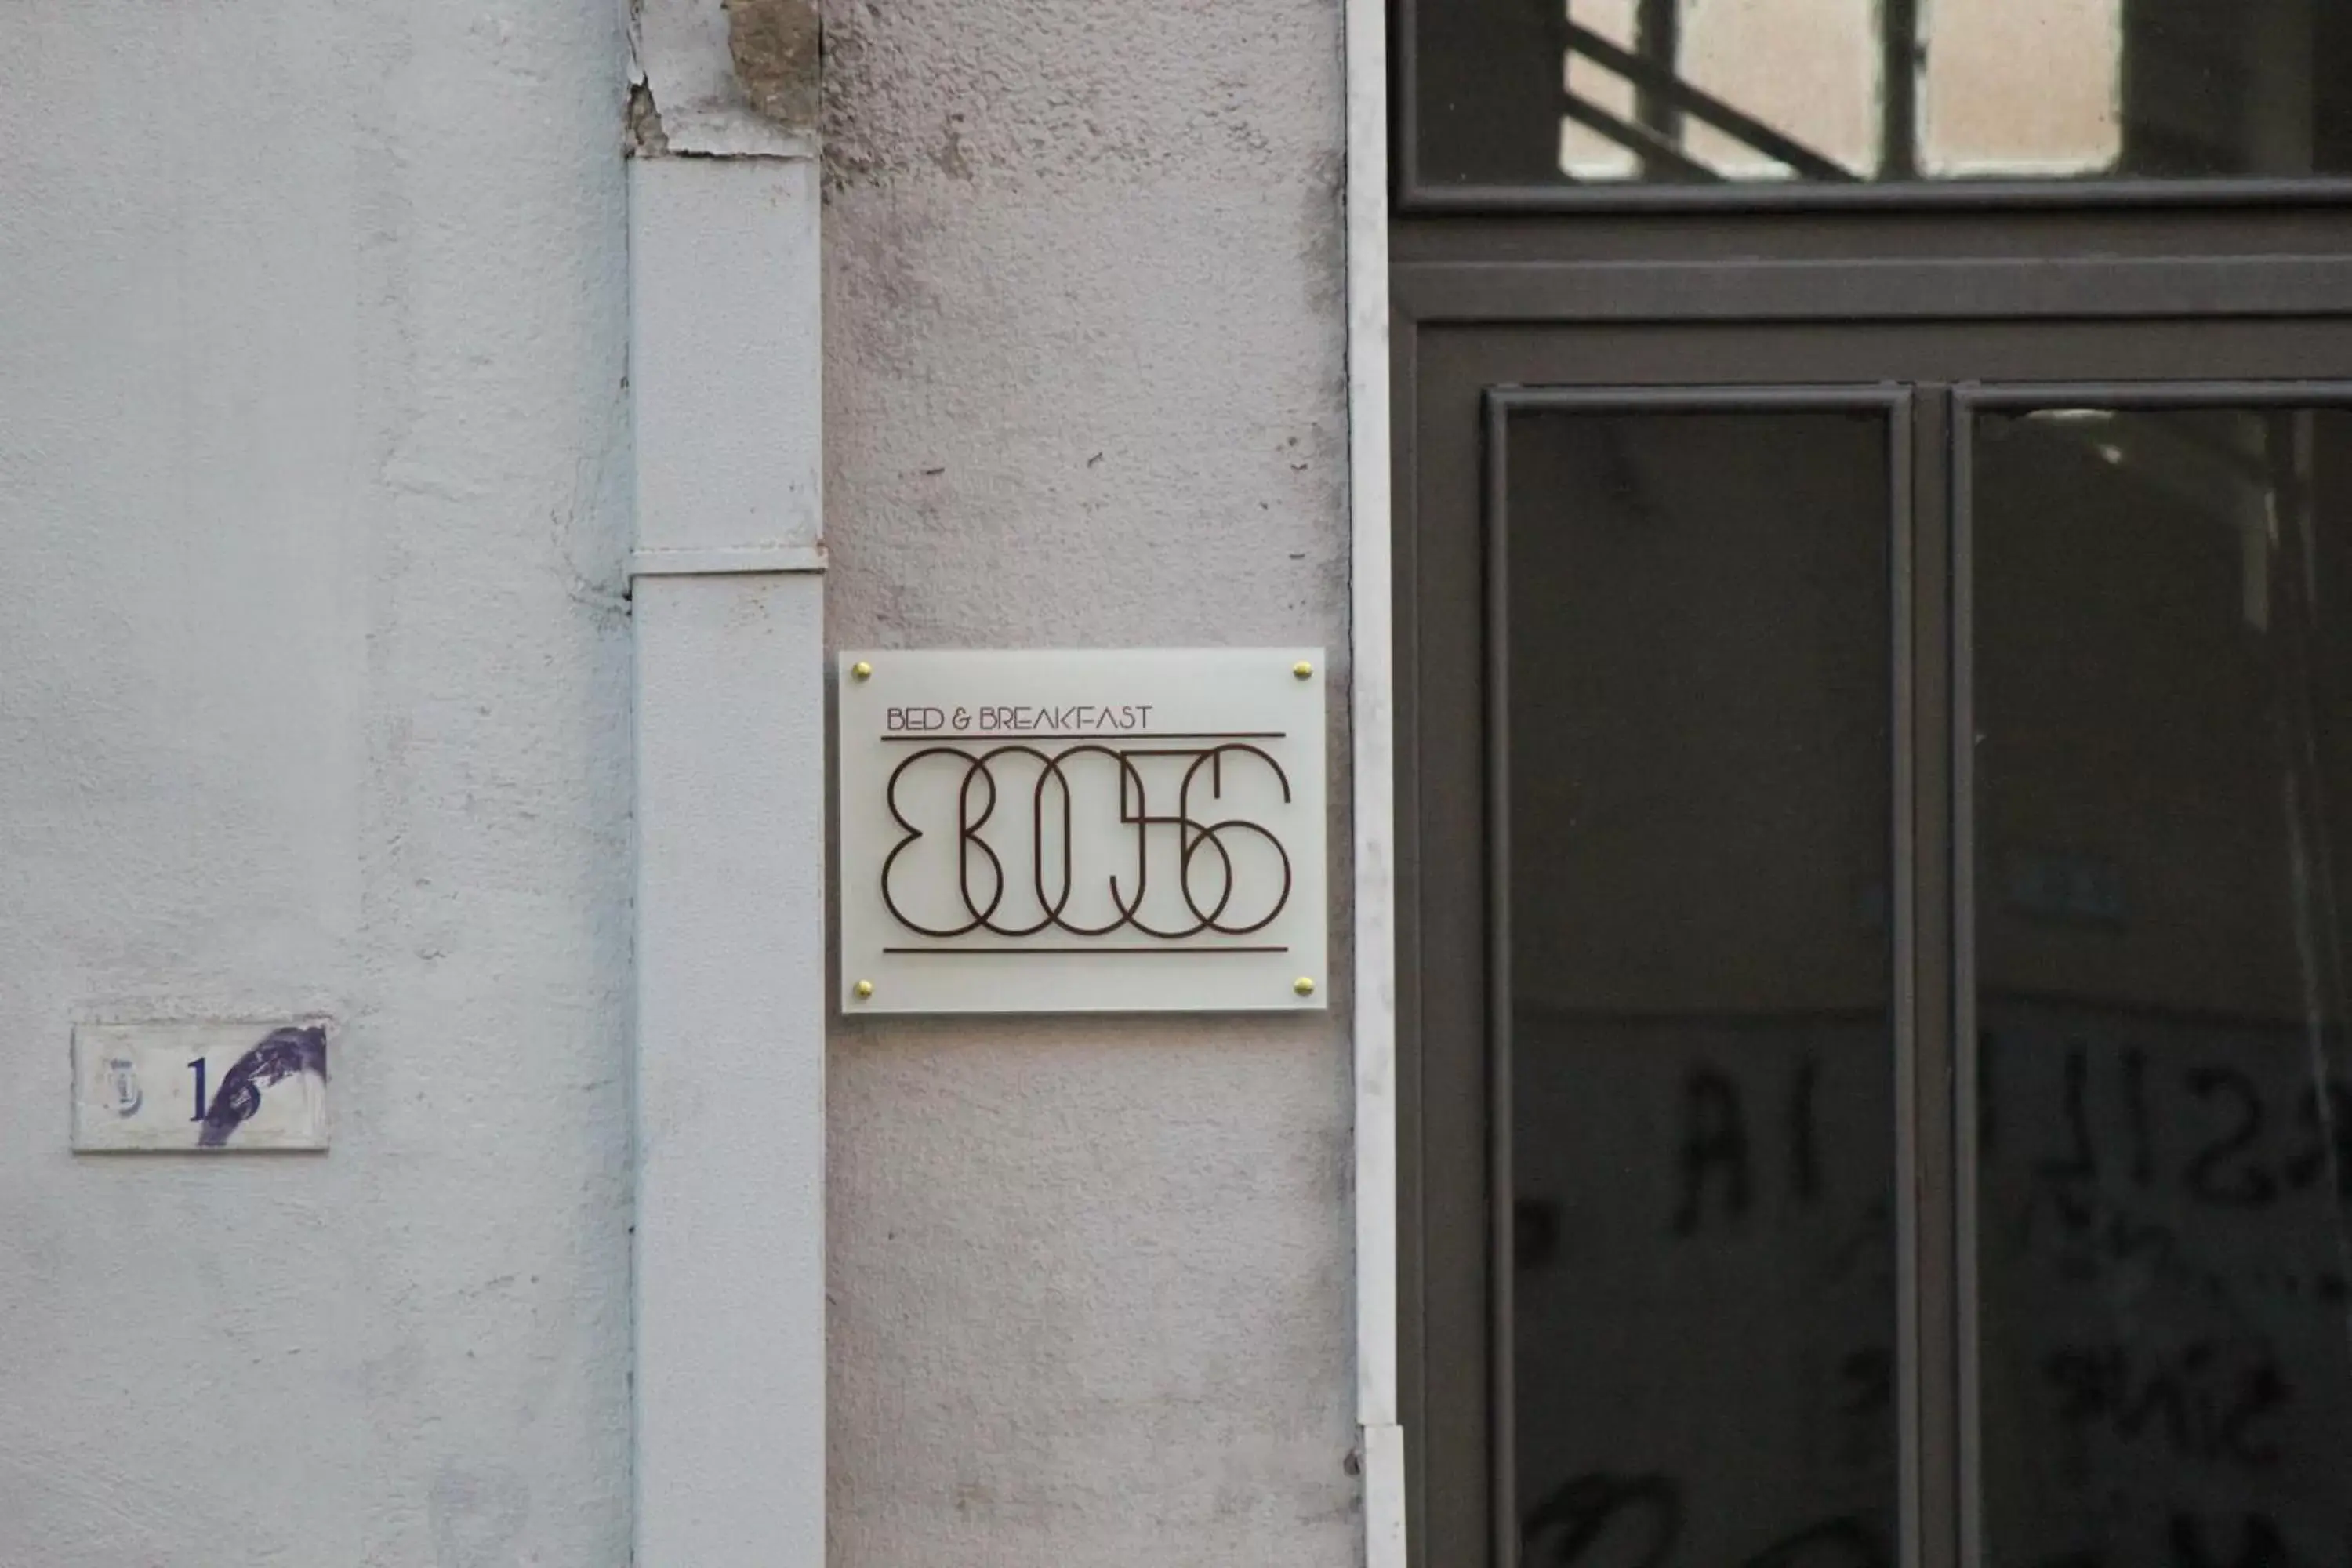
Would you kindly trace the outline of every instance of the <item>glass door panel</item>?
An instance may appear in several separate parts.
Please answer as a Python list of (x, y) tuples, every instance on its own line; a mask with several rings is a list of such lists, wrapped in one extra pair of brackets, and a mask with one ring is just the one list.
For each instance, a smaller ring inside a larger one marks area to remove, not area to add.
[(1972, 948), (1962, 948), (1963, 1040), (1974, 1040), (1971, 1161), (1962, 1173), (1973, 1298), (1975, 1560), (2006, 1568), (2341, 1564), (2352, 1550), (2352, 1092), (2344, 921), (2352, 899), (2352, 411), (2332, 389), (2112, 389), (1964, 395), (1958, 459), (1970, 689), (1961, 703)]
[(1894, 823), (1895, 558), (1908, 429), (1894, 395), (1497, 394), (1490, 426), (1491, 774), (1503, 790), (1491, 842), (1498, 957), (1496, 1025), (1499, 1320), (1496, 1328), (1502, 1517), (1517, 1519), (1523, 1563), (1893, 1563), (1901, 1475), (1896, 965), (1898, 911)]

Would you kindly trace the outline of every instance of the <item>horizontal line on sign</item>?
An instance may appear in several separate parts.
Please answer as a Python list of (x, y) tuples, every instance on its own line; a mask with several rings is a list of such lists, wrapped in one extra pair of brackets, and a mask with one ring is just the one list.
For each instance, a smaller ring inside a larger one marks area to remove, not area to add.
[(1099, 741), (1190, 740), (1278, 740), (1287, 738), (1285, 731), (1215, 732), (1149, 732), (1032, 733), (1018, 731), (975, 732), (895, 733), (875, 737), (883, 742), (962, 742), (1005, 740)]
[(886, 955), (940, 954), (990, 956), (1068, 955), (1125, 956), (1129, 955), (1196, 955), (1227, 953), (1279, 953), (1290, 951), (1286, 946), (1128, 946), (938, 947), (885, 947), (882, 951)]

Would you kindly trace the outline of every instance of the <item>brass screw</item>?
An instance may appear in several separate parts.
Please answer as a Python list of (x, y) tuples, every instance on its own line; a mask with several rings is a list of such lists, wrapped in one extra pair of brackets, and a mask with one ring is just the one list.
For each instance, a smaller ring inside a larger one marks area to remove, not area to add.
[(1294, 981), (1294, 991), (1300, 996), (1311, 995), (1316, 988), (1316, 983), (1312, 978), (1303, 976)]
[(1302, 660), (1294, 665), (1292, 672), (1296, 678), (1303, 680), (1310, 678), (1313, 673), (1313, 666), (1309, 662)]
[(853, 988), (856, 995), (861, 1000), (870, 998), (875, 989), (873, 983), (869, 980), (861, 979), (856, 982)]
[(871, 678), (874, 669), (869, 662), (860, 661), (852, 666), (852, 674), (856, 679), (862, 680)]

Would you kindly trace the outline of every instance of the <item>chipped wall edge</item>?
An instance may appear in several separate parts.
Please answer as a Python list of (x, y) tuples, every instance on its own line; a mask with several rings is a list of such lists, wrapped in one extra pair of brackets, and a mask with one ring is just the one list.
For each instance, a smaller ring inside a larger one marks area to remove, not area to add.
[(817, 156), (822, 26), (816, 0), (621, 0), (630, 46), (625, 144), (632, 157), (691, 156), (812, 159)]

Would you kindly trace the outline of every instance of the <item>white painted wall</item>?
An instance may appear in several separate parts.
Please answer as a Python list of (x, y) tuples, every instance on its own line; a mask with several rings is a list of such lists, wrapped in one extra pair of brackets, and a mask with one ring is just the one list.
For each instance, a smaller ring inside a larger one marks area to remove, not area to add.
[[(0, 525), (6, 563), (0, 666), (0, 1563), (48, 1568), (621, 1563), (628, 1546), (626, 1024), (631, 977), (624, 199), (614, 8), (503, 0), (16, 0), (0, 16)], [(277, 1159), (77, 1158), (67, 1153), (67, 1037), (77, 1016), (285, 1013), (319, 1008), (341, 1019), (332, 1153)]]
[[(623, 1563), (629, 1550), (630, 516), (620, 24), (611, 6), (499, 0), (20, 0), (1, 17), (0, 530), (9, 566), (0, 657), (0, 1563), (55, 1568)], [(1028, 0), (1001, 6), (835, 0), (831, 27), (826, 392), (835, 644), (1315, 643), (1333, 648), (1334, 881), (1346, 886), (1348, 574), (1340, 26), (1338, 0)], [(1318, 1018), (907, 1022), (834, 1030), (831, 1562), (1351, 1564), (1362, 1551), (1354, 1429), (1349, 1004)], [(340, 1018), (335, 1149), (321, 1160), (94, 1160), (67, 1153), (67, 1033), (77, 1016), (311, 1012)], [(779, 616), (775, 658), (801, 668), (814, 582), (721, 591)], [(711, 582), (686, 576), (646, 591), (692, 635)], [(701, 1112), (647, 1100), (648, 1144)], [(645, 679), (691, 689), (694, 638)], [(1333, 974), (1347, 973), (1345, 899), (1335, 900)]]
[[(1349, 645), (1340, 0), (828, 0), (825, 122), (827, 615), (834, 647)], [(833, 1568), (1246, 1565), (1340, 1568), (1362, 1560), (1361, 1487), (1347, 1465), (1355, 1433), (1350, 997), (1322, 1016), (837, 1021), (830, 1062), (831, 1512)], [(1349, 886), (1347, 675), (1331, 688), (1334, 887)], [(1334, 898), (1332, 973), (1349, 973), (1347, 900)]]

